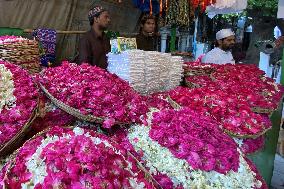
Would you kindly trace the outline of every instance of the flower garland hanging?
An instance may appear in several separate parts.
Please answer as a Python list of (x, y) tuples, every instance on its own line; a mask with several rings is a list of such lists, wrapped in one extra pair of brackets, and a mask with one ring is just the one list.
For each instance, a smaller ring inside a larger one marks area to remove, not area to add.
[(26, 71), (15, 65), (5, 62), (0, 61), (0, 146), (1, 148), (21, 131), (26, 125), (30, 120), (37, 105), (38, 91), (27, 71)]
[(167, 9), (166, 16), (166, 24), (169, 25), (189, 26), (191, 20), (190, 7), (189, 2), (186, 0), (173, 0), (169, 1), (169, 8)]
[(70, 129), (66, 129), (55, 127), (53, 129), (34, 138), (25, 143), (25, 145), (19, 149), (15, 156), (6, 166), (2, 171), (0, 175), (5, 175), (1, 183), (10, 188), (48, 188), (52, 187), (63, 188), (131, 188), (135, 189), (155, 188), (150, 178), (145, 180), (145, 174), (136, 164), (137, 162), (117, 145), (113, 144), (103, 135), (90, 131), (78, 128)]
[(41, 45), (43, 53), (42, 51), (40, 58), (40, 61), (42, 65), (47, 67), (52, 65), (55, 61), (56, 51), (55, 52), (56, 46), (56, 37), (57, 33), (56, 30), (52, 29), (47, 29), (39, 28), (35, 30), (34, 30), (32, 34), (40, 43), (40, 47)]

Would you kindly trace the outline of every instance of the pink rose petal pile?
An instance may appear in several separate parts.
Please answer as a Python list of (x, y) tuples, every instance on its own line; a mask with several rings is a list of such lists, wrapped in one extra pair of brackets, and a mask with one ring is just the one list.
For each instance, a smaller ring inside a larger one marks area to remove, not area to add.
[(40, 81), (43, 85), (55, 98), (72, 107), (79, 110), (83, 115), (92, 115), (96, 117), (103, 118), (104, 120), (103, 126), (109, 128), (118, 123), (123, 123), (140, 122), (140, 117), (147, 113), (148, 108), (142, 97), (131, 88), (128, 83), (122, 80), (115, 75), (108, 72), (100, 68), (86, 64), (78, 65), (71, 63), (63, 62), (62, 66), (54, 68), (49, 68), (45, 70)]
[[(14, 83), (14, 90), (13, 94), (16, 98), (15, 105), (9, 108), (5, 108), (1, 111), (0, 116), (0, 147), (2, 147), (18, 133), (28, 121), (31, 117), (33, 112), (37, 106), (38, 90), (33, 82), (31, 77), (28, 72), (15, 65), (1, 61), (0, 60), (0, 64), (4, 65), (11, 72), (13, 76), (12, 78)], [(0, 82), (0, 86), (5, 84)], [(1, 73), (0, 76), (1, 78)]]
[(246, 154), (251, 154), (256, 152), (260, 150), (264, 147), (265, 143), (265, 136), (263, 135), (255, 139), (244, 139), (242, 142), (242, 144), (240, 148), (241, 148), (242, 152), (244, 152)]
[(202, 75), (198, 76), (191, 76), (185, 77), (185, 80), (187, 84), (187, 86), (192, 85), (189, 87), (197, 87), (212, 86), (213, 84), (213, 86), (217, 85), (213, 81), (211, 77), (206, 75)]
[(281, 100), (284, 91), (282, 86), (277, 84), (270, 78), (265, 77), (264, 72), (254, 65), (244, 65), (242, 64), (234, 65), (229, 64), (223, 65), (205, 64), (194, 62), (186, 64), (185, 70), (194, 70), (199, 69), (206, 73), (209, 70), (214, 70), (209, 74), (192, 76), (186, 78), (186, 81), (190, 83), (194, 83), (202, 87), (212, 88), (212, 90), (221, 90), (228, 94), (248, 103), (251, 108), (258, 108), (267, 109), (272, 111), (277, 109), (280, 100)]
[(219, 129), (216, 122), (208, 117), (203, 116), (187, 108), (185, 108), (178, 111), (176, 110), (164, 110), (153, 114), (153, 117), (151, 125), (151, 129), (149, 135), (153, 140), (157, 141), (160, 145), (169, 149), (175, 157), (186, 160), (194, 169), (198, 169), (206, 171), (210, 171), (214, 170), (224, 174), (231, 170), (237, 171), (239, 166), (239, 155), (236, 143)]
[[(1, 185), (10, 188), (20, 188), (33, 183), (35, 189), (46, 188), (95, 188), (99, 189), (110, 188), (145, 188), (149, 189), (154, 188), (153, 184), (145, 178), (145, 173), (138, 168), (134, 159), (118, 146), (109, 141), (105, 136), (91, 131), (81, 129), (75, 132), (76, 129), (66, 129), (55, 127), (48, 132), (26, 142), (24, 146), (20, 148), (14, 159), (10, 160), (5, 169), (2, 169), (0, 176), (6, 173), (7, 177), (3, 178)], [(34, 159), (40, 163), (35, 165), (36, 167), (30, 166)], [(41, 141), (47, 140), (45, 146)], [(44, 166), (44, 169), (37, 168)]]
[(210, 116), (211, 117), (220, 123), (220, 127), (227, 132), (234, 135), (243, 137), (260, 135), (268, 129), (271, 128), (271, 123), (268, 118), (264, 115), (254, 113), (246, 102), (234, 97), (229, 94), (225, 93), (221, 90), (217, 90), (209, 88), (205, 88), (189, 89), (180, 87), (169, 92), (170, 97), (181, 106), (188, 107), (198, 112), (202, 115)]

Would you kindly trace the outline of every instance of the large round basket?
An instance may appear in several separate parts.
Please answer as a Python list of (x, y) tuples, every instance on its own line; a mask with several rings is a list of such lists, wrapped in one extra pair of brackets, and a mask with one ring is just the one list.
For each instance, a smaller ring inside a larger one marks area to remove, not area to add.
[[(145, 176), (145, 179), (152, 184), (153, 188), (158, 189), (162, 189), (162, 188), (158, 182), (153, 177), (136, 157), (128, 151), (127, 154), (129, 156), (133, 159), (134, 159), (139, 170), (143, 172)], [(15, 158), (20, 149), (20, 148), (16, 150), (9, 156), (9, 160), (6, 164), (7, 166), (5, 174), (3, 180), (2, 179), (3, 188), (7, 188), (5, 186), (5, 180), (7, 180), (7, 176), (9, 172), (10, 172), (12, 167), (15, 163)], [(43, 131), (35, 135), (30, 139), (28, 140), (32, 140), (35, 138), (39, 136), (46, 136), (44, 135), (52, 129), (53, 128), (48, 128)], [(67, 126), (63, 128), (67, 128), (72, 129), (76, 127), (74, 126)], [(114, 143), (116, 142), (112, 141), (110, 142), (114, 142)], [(24, 144), (23, 145), (24, 147)]]
[(226, 133), (231, 136), (237, 138), (246, 139), (250, 139), (248, 138), (253, 139), (255, 139), (263, 135), (272, 128), (268, 128), (266, 129), (265, 129), (261, 132), (257, 134), (253, 135), (245, 135), (237, 134), (225, 129), (223, 129), (225, 133)]
[[(254, 139), (262, 135), (264, 135), (267, 131), (271, 129), (272, 128), (267, 128), (265, 129), (261, 132), (255, 135), (242, 135), (234, 133), (228, 130), (222, 128), (223, 131), (229, 135), (233, 137), (245, 139), (248, 138), (252, 138)], [(181, 106), (176, 102), (169, 96), (168, 95), (167, 99), (171, 106), (175, 109), (181, 109)]]
[(36, 107), (33, 111), (29, 119), (26, 123), (16, 135), (10, 140), (2, 146), (0, 148), (0, 157), (4, 157), (8, 155), (17, 149), (22, 143), (26, 134), (30, 131), (30, 127), (32, 123), (37, 116), (38, 108)]
[[(69, 114), (81, 120), (93, 123), (103, 123), (106, 118), (98, 117), (96, 117), (92, 115), (86, 115), (82, 114), (79, 110), (74, 108), (67, 105), (61, 101), (57, 99), (51, 94), (48, 91), (42, 84), (39, 84), (42, 90), (51, 101), (54, 105), (58, 107)], [(125, 123), (117, 122), (114, 124), (121, 125), (127, 125), (131, 123)]]

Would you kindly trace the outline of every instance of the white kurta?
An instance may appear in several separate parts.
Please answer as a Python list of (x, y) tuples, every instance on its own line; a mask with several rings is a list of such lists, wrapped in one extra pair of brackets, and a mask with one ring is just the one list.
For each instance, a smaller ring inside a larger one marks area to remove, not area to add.
[(226, 64), (230, 63), (231, 64), (235, 64), (235, 61), (233, 57), (231, 52), (229, 51), (224, 51), (221, 49), (217, 47), (207, 53), (202, 59), (202, 63), (206, 63), (221, 64)]

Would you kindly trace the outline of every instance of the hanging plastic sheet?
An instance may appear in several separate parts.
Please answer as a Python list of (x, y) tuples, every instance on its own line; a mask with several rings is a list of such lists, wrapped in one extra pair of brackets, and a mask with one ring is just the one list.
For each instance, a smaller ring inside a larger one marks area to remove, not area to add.
[(207, 6), (206, 10), (208, 14), (209, 17), (212, 18), (216, 15), (219, 14), (226, 14), (237, 13), (242, 11), (247, 8), (247, 0), (216, 0), (216, 3), (209, 6)]

